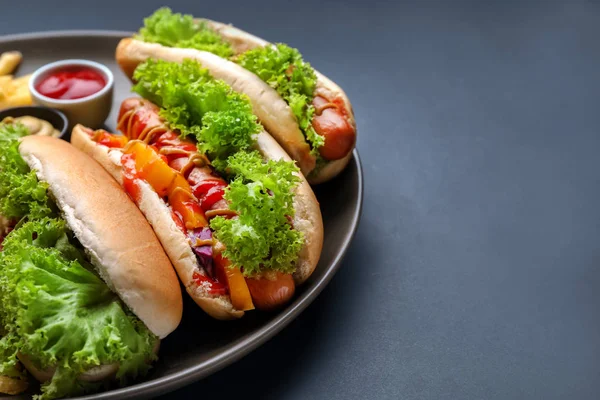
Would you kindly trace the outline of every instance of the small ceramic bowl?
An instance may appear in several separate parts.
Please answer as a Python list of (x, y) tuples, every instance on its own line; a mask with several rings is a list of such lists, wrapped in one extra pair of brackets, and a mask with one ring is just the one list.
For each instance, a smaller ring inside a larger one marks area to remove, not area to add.
[(27, 116), (35, 117), (36, 118), (47, 121), (60, 133), (59, 138), (68, 141), (70, 140), (70, 132), (67, 118), (64, 113), (55, 109), (37, 106), (23, 106), (21, 107), (16, 107), (7, 109), (0, 111), (0, 121), (4, 120), (7, 117), (17, 118)]
[[(29, 88), (34, 103), (59, 110), (65, 114), (69, 120), (70, 126), (80, 123), (91, 128), (99, 128), (107, 118), (112, 107), (114, 81), (114, 77), (111, 71), (104, 65), (93, 61), (77, 59), (70, 59), (55, 62), (42, 66), (33, 73), (29, 83)], [(100, 91), (86, 97), (71, 100), (53, 99), (42, 94), (37, 91), (36, 86), (50, 74), (62, 70), (67, 70), (79, 67), (85, 67), (93, 69), (104, 77), (106, 84)]]

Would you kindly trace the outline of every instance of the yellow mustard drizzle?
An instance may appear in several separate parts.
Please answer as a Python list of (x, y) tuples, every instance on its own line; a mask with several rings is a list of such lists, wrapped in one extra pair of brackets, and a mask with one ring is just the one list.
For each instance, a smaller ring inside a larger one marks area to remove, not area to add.
[(195, 239), (195, 242), (193, 243), (192, 244), (193, 247), (207, 246), (212, 246), (214, 242), (214, 240), (212, 239)]
[(183, 155), (188, 157), (188, 162), (178, 171), (185, 176), (189, 172), (195, 167), (204, 167), (210, 163), (206, 156), (198, 154), (198, 153), (174, 147), (164, 147), (160, 149), (159, 153), (163, 155), (171, 155), (176, 154)]
[(95, 130), (93, 133), (92, 139), (94, 142), (98, 142), (103, 133), (103, 131), (101, 130)]
[(140, 134), (139, 138), (145, 142), (147, 144), (148, 144), (153, 140), (155, 136), (159, 136), (168, 131), (164, 126), (155, 126), (157, 127), (148, 128), (148, 127)]
[[(132, 121), (132, 118), (130, 118), (139, 108), (137, 109), (132, 109), (124, 113), (119, 119), (117, 123), (117, 129), (125, 133), (129, 131), (130, 125)], [(123, 129), (124, 124), (126, 120), (128, 123), (128, 129)]]
[(183, 193), (188, 196), (189, 199), (198, 201), (197, 200), (196, 197), (190, 192), (180, 187), (178, 187), (174, 189), (172, 193), (174, 195), (179, 192)]
[(205, 212), (205, 216), (210, 219), (211, 218), (218, 216), (228, 216), (230, 215), (235, 216), (236, 212), (232, 210), (223, 208), (221, 209), (209, 210)]
[(139, 140), (130, 140), (122, 149), (121, 151), (124, 153), (128, 153), (126, 152), (136, 143), (141, 143), (141, 141)]
[(329, 102), (324, 104), (319, 107), (315, 107), (315, 114), (317, 115), (321, 115), (323, 111), (329, 108), (337, 108), (337, 105), (333, 103)]

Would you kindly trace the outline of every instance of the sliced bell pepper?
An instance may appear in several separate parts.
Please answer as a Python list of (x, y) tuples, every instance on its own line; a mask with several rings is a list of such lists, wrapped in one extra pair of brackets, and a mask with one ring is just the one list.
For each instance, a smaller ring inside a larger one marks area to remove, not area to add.
[(153, 160), (157, 158), (155, 151), (146, 144), (142, 142), (135, 142), (130, 144), (124, 151), (125, 154), (135, 154), (136, 171), (141, 172), (143, 168)]
[(202, 228), (208, 226), (208, 222), (204, 214), (197, 201), (191, 192), (191, 187), (187, 181), (180, 173), (176, 173), (175, 179), (173, 180), (169, 189), (169, 195), (168, 197), (169, 203), (174, 211), (175, 212), (180, 215), (187, 230), (198, 228)]
[(173, 191), (169, 198), (169, 203), (176, 214), (180, 215), (187, 230), (202, 228), (208, 226), (208, 222), (202, 210), (192, 194), (182, 189)]
[(175, 179), (176, 174), (152, 147), (142, 142), (135, 142), (123, 152), (126, 154), (135, 154), (136, 169), (138, 176), (148, 182), (161, 197), (166, 196), (173, 180)]
[(157, 157), (143, 167), (139, 175), (144, 178), (154, 189), (160, 197), (166, 196), (169, 192), (172, 183), (176, 178), (177, 174), (169, 166), (165, 161), (158, 157)]
[(168, 196), (169, 202), (174, 212), (180, 216), (186, 229), (192, 229), (206, 227), (208, 223), (200, 206), (192, 194), (191, 187), (185, 178), (179, 173), (171, 168), (162, 156), (160, 156), (153, 147), (141, 142), (135, 142), (124, 153), (135, 155), (135, 166), (138, 176), (148, 182), (161, 197)]
[(111, 148), (122, 148), (128, 143), (128, 139), (125, 136), (112, 134), (102, 130), (96, 132), (97, 137), (95, 138), (97, 143), (105, 146)]
[(214, 263), (217, 277), (222, 282), (227, 282), (228, 287), (232, 304), (236, 310), (246, 311), (255, 309), (248, 286), (242, 273), (238, 267), (232, 267), (229, 260), (223, 256), (219, 251), (214, 251)]

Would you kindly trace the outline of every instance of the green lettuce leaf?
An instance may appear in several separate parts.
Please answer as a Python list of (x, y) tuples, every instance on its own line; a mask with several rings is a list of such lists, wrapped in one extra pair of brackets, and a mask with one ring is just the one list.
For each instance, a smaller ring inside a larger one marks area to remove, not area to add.
[(23, 124), (19, 123), (0, 123), (0, 142), (9, 141), (15, 140), (25, 136), (29, 135), (29, 131)]
[(160, 114), (172, 129), (177, 129), (184, 135), (191, 135), (197, 140), (199, 151), (208, 155), (216, 169), (230, 176), (231, 182), (225, 196), (232, 210), (236, 211), (239, 217), (233, 219), (215, 218), (210, 222), (215, 235), (227, 248), (225, 254), (235, 266), (243, 266), (245, 275), (256, 274), (261, 269), (278, 270), (284, 272), (293, 272), (303, 238), (301, 232), (291, 229), (288, 218), (294, 215), (293, 201), (294, 195), (293, 190), (300, 180), (294, 173), (299, 171), (292, 162), (280, 161), (265, 162), (258, 152), (249, 152), (255, 142), (255, 135), (261, 130), (247, 98), (234, 92), (223, 81), (214, 80), (196, 61), (186, 60), (182, 63), (149, 60), (137, 67), (133, 77), (137, 82), (133, 90), (162, 107)]
[(27, 165), (18, 152), (19, 138), (28, 134), (27, 129), (19, 124), (0, 124), (0, 214), (10, 219), (20, 219), (25, 216), (35, 219), (56, 214), (56, 209), (47, 194), (47, 184), (39, 182), (35, 174)]
[(20, 371), (16, 368), (18, 352), (28, 355), (39, 368), (56, 367), (56, 372), (51, 381), (43, 384), (41, 399), (50, 399), (81, 394), (96, 389), (98, 385), (93, 385), (78, 381), (76, 377), (89, 368), (103, 364), (119, 363), (117, 378), (123, 383), (128, 379), (144, 374), (150, 367), (147, 361), (154, 358), (153, 348), (157, 339), (121, 302), (102, 280), (92, 272), (92, 267), (84, 261), (84, 255), (67, 229), (64, 220), (46, 218), (28, 222), (9, 234), (4, 243), (4, 251), (0, 253), (0, 318), (7, 334), (0, 340), (0, 375), (20, 376)]
[(324, 138), (316, 133), (312, 125), (312, 119), (315, 111), (312, 102), (316, 85), (316, 73), (309, 63), (304, 62), (299, 51), (284, 44), (275, 44), (277, 45), (257, 48), (241, 54), (236, 61), (242, 66), (255, 74), (277, 91), (288, 104), (297, 120), (300, 128), (313, 150), (314, 155), (319, 154), (317, 149), (324, 144)]
[(243, 271), (246, 276), (251, 276), (263, 270), (275, 270), (293, 274), (298, 255), (303, 243), (303, 233), (293, 229), (288, 218), (293, 218), (295, 211), (293, 206), (294, 189), (301, 180), (296, 174), (298, 169), (294, 164), (280, 160), (272, 160), (265, 162), (257, 151), (251, 152), (240, 152), (228, 158), (228, 172), (235, 177), (226, 190), (224, 198), (229, 202), (230, 208), (238, 213), (238, 218), (229, 219), (219, 216), (214, 218), (210, 224), (216, 238), (226, 246), (224, 254), (236, 266), (243, 266)]
[(200, 150), (211, 158), (215, 167), (222, 167), (225, 159), (238, 151), (250, 148), (255, 140), (255, 136), (261, 129), (247, 97), (235, 92), (222, 81), (213, 79), (196, 61), (186, 60), (182, 63), (176, 63), (157, 60), (148, 60), (138, 66), (133, 76), (137, 82), (133, 90), (161, 107), (161, 115), (172, 129), (177, 129), (184, 135), (192, 135), (197, 139)]
[(144, 26), (134, 38), (147, 42), (158, 43), (165, 46), (183, 48), (192, 48), (213, 53), (221, 57), (228, 58), (234, 54), (231, 45), (225, 41), (215, 32), (202, 22), (195, 22), (192, 15), (184, 15), (177, 13), (173, 14), (169, 8), (163, 7), (154, 12), (150, 17), (144, 19)]

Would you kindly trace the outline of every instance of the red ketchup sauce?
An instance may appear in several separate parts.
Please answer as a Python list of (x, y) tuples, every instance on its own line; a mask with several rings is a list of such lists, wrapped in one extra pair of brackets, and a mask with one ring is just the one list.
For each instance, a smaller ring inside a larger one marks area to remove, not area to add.
[(106, 85), (106, 81), (102, 74), (90, 67), (71, 67), (53, 71), (38, 83), (35, 88), (38, 92), (47, 97), (59, 100), (72, 100), (87, 97), (96, 93), (103, 89)]
[(135, 180), (137, 177), (137, 172), (135, 168), (135, 154), (124, 154), (121, 158), (123, 169), (123, 186), (126, 192), (135, 203), (139, 205), (140, 194), (140, 190), (138, 186), (135, 182)]
[[(207, 276), (201, 274), (195, 271), (192, 276), (192, 277), (199, 286), (207, 285), (209, 289), (208, 289), (211, 294), (216, 295), (227, 295), (228, 291), (227, 287), (223, 284)], [(226, 282), (225, 280), (221, 282)]]

